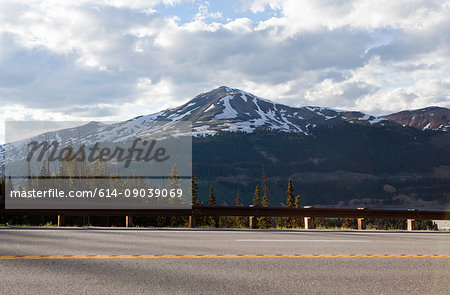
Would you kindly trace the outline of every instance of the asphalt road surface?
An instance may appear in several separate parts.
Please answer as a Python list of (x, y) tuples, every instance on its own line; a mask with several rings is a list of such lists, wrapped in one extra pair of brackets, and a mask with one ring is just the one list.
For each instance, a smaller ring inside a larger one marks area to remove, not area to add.
[(335, 231), (187, 230), (75, 228), (27, 229), (0, 228), (0, 294), (242, 294), (450, 294), (450, 232), (412, 232)]

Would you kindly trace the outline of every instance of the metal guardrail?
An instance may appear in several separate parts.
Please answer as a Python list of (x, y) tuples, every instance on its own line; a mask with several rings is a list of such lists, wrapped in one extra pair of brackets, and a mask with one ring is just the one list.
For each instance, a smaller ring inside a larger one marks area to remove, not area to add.
[(253, 217), (267, 216), (276, 217), (305, 217), (305, 228), (310, 228), (310, 218), (351, 218), (358, 219), (358, 227), (362, 230), (365, 226), (364, 219), (399, 219), (408, 220), (408, 229), (413, 229), (414, 225), (414, 220), (450, 220), (450, 211), (433, 211), (409, 209), (410, 210), (386, 209), (372, 209), (360, 208), (356, 209), (338, 208), (323, 208), (305, 207), (299, 208), (277, 207), (255, 207), (233, 206), (194, 206), (190, 209), (99, 209), (5, 209), (4, 201), (0, 201), (0, 215), (43, 215), (41, 216), (57, 215), (61, 221), (64, 216), (126, 216), (127, 224), (132, 224), (132, 216), (190, 216), (190, 226), (195, 226), (196, 217), (205, 216), (250, 216), (250, 226), (251, 228)]
[(11, 209), (5, 210), (4, 202), (0, 201), (0, 214), (5, 215), (54, 215), (77, 216), (183, 216), (262, 216), (285, 217), (306, 217), (339, 218), (360, 218), (383, 219), (406, 219), (429, 220), (450, 220), (450, 211), (437, 211), (419, 210), (411, 209), (407, 210), (389, 209), (369, 209), (361, 208), (357, 209), (335, 208), (304, 207), (300, 208), (276, 207), (255, 207), (233, 206), (193, 206), (192, 209)]

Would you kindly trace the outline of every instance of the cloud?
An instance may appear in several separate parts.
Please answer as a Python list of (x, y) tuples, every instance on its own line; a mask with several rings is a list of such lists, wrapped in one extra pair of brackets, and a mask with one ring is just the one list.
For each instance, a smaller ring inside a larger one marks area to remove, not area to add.
[[(241, 1), (235, 9), (246, 13), (245, 17), (230, 14), (223, 1), (94, 1), (5, 1), (0, 12), (0, 113), (4, 117), (18, 119), (30, 117), (34, 119), (87, 119), (122, 120), (180, 104), (199, 93), (221, 85), (227, 85), (244, 89), (258, 95), (296, 106), (315, 105), (356, 109), (377, 114), (430, 105), (450, 106), (449, 82), (450, 64), (450, 38), (447, 33), (450, 28), (450, 1), (427, 0), (421, 1), (329, 1), (267, 0)], [(184, 6), (194, 6), (192, 17), (182, 23), (175, 12)], [(161, 5), (175, 13), (166, 17), (157, 10)]]
[[(309, 30), (320, 27), (325, 27), (331, 30), (348, 26), (356, 28), (372, 29), (386, 27), (405, 29), (414, 29), (426, 27), (435, 23), (447, 19), (446, 14), (449, 8), (449, 2), (438, 0), (399, 0), (395, 1), (385, 0), (374, 1), (368, 0), (318, 0), (314, 1), (302, 0), (241, 0), (242, 4), (244, 8), (254, 12), (261, 12), (269, 9), (281, 11), (281, 17), (275, 17), (268, 21), (271, 25), (283, 25), (293, 32), (297, 32), (303, 30)], [(285, 26), (288, 21), (290, 26)]]
[(199, 21), (203, 21), (206, 19), (219, 19), (223, 17), (223, 16), (222, 12), (209, 12), (209, 2), (207, 1), (205, 1), (199, 5), (198, 8), (198, 13), (194, 16), (194, 20)]

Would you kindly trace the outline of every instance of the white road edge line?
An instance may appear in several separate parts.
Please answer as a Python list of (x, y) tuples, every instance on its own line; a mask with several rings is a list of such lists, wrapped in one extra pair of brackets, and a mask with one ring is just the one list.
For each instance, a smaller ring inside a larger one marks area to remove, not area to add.
[(351, 242), (349, 243), (358, 242), (372, 242), (368, 240), (337, 240), (329, 239), (331, 240), (317, 239), (302, 239), (290, 240), (270, 239), (238, 239), (234, 241), (241, 242)]

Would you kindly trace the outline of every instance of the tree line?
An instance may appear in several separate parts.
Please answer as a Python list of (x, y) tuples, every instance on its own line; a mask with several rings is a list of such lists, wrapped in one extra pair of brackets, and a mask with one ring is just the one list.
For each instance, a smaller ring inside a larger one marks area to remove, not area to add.
[[(197, 226), (211, 228), (248, 228), (249, 224), (249, 217), (241, 216), (221, 216), (219, 217), (199, 217), (197, 220)], [(81, 217), (71, 216), (67, 216), (65, 221), (66, 225), (91, 226), (124, 226), (124, 218), (117, 216), (85, 216)], [(188, 227), (188, 218), (183, 216), (177, 217), (158, 216), (154, 217), (139, 216), (134, 218), (134, 222), (135, 226), (144, 227)], [(289, 228), (304, 228), (303, 218), (299, 217), (256, 217), (256, 226), (261, 229), (276, 228), (282, 229)], [(20, 215), (14, 216), (6, 216), (4, 215), (0, 217), (0, 225), (27, 225), (36, 226), (55, 225), (57, 222), (57, 216), (24, 216)], [(357, 229), (357, 223), (356, 219), (346, 218), (313, 218), (313, 228), (332, 228)], [(390, 230), (406, 230), (406, 224), (404, 220), (386, 219), (382, 220), (378, 219), (370, 219), (365, 221), (367, 229)], [(262, 185), (256, 185), (251, 205), (257, 207), (268, 207), (269, 197), (264, 180)], [(286, 194), (286, 207), (300, 208), (301, 204), (301, 196), (294, 194), (294, 187), (291, 179), (289, 179)], [(203, 201), (198, 199), (198, 193), (199, 187), (195, 175), (191, 176), (191, 184), (192, 204), (199, 206), (205, 205)], [(436, 229), (432, 221), (425, 221), (417, 220), (415, 225), (417, 229), (429, 230)], [(207, 206), (217, 206), (217, 201), (214, 190), (213, 185), (210, 185), (210, 189), (209, 198), (207, 202)], [(8, 181), (4, 176), (0, 180), (0, 194), (4, 200), (6, 182)], [(178, 180), (176, 169), (173, 169), (168, 179), (175, 180), (169, 184), (174, 185)], [(235, 206), (245, 206), (241, 201), (240, 190), (236, 191)]]

